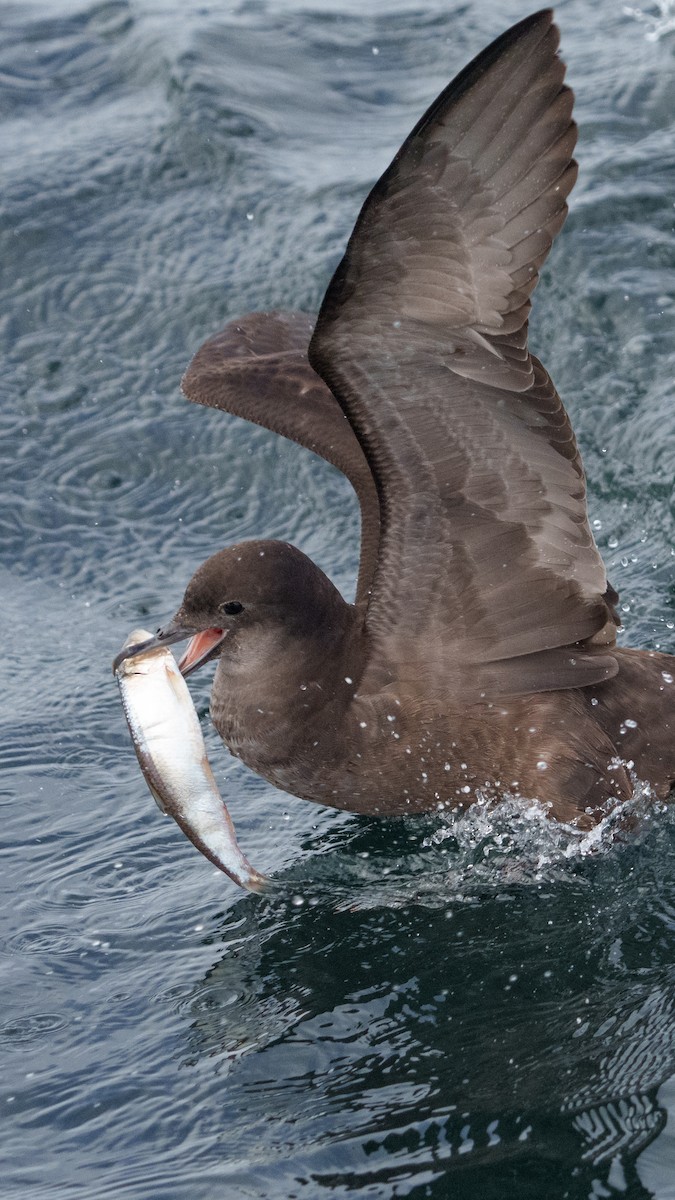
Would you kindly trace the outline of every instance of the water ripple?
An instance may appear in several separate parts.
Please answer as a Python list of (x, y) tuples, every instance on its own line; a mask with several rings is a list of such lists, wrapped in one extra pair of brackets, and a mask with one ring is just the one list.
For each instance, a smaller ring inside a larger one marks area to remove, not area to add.
[[(3, 160), (0, 428), (0, 572), (4, 622), (2, 714), (3, 1062), (3, 1197), (66, 1200), (81, 1196), (210, 1200), (221, 1194), (264, 1200), (329, 1196), (526, 1199), (669, 1195), (673, 1152), (664, 1115), (673, 1102), (674, 819), (643, 792), (591, 835), (552, 824), (541, 809), (512, 797), (462, 816), (381, 823), (318, 810), (276, 792), (227, 759), (206, 719), (208, 679), (193, 684), (210, 752), (243, 845), (276, 880), (269, 897), (244, 897), (159, 815), (136, 768), (109, 662), (132, 625), (158, 624), (175, 608), (196, 565), (222, 543), (251, 536), (288, 537), (310, 553), (348, 594), (358, 565), (358, 511), (347, 483), (313, 457), (223, 414), (190, 407), (177, 391), (180, 374), (197, 345), (229, 318), (256, 307), (316, 308), (367, 190), (423, 107), (462, 63), (515, 15), (510, 7), (432, 1), (414, 11), (407, 0), (242, 1), (226, 7), (137, 0), (5, 3), (0, 66)], [(675, 649), (673, 344), (673, 82), (669, 12), (572, 1), (559, 15), (578, 104), (581, 173), (564, 239), (556, 245), (535, 298), (532, 339), (568, 403), (585, 457), (593, 526), (622, 600), (623, 639)]]

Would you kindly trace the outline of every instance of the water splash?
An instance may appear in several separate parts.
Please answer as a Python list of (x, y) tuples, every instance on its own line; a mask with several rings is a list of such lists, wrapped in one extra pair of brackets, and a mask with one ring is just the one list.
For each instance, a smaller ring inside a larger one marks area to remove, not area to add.
[(505, 881), (535, 884), (558, 877), (579, 862), (608, 849), (629, 837), (634, 842), (644, 835), (655, 814), (665, 811), (666, 806), (659, 801), (648, 784), (634, 778), (634, 794), (626, 801), (611, 808), (596, 826), (589, 830), (551, 819), (547, 807), (536, 799), (526, 799), (518, 795), (507, 794), (498, 802), (481, 795), (465, 813), (447, 815), (440, 826), (424, 841), (427, 846), (440, 846), (449, 841), (457, 857), (457, 866), (460, 872), (468, 870), (483, 883)]
[(318, 859), (313, 862), (312, 890), (326, 887), (344, 896), (337, 906), (355, 909), (420, 904), (432, 907), (474, 903), (512, 888), (540, 888), (546, 884), (570, 882), (585, 888), (591, 878), (582, 868), (613, 859), (621, 848), (636, 848), (664, 822), (665, 804), (657, 799), (649, 785), (635, 779), (633, 797), (611, 809), (591, 831), (551, 819), (545, 804), (508, 793), (497, 802), (481, 794), (466, 812), (435, 814), (416, 847), (409, 846), (400, 854), (345, 854), (345, 846), (336, 855), (328, 854), (317, 871)]

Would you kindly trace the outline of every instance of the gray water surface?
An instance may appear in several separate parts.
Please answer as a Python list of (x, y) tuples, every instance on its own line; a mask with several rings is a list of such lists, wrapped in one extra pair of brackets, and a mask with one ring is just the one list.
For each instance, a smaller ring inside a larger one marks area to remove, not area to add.
[[(192, 684), (213, 763), (246, 853), (282, 883), (271, 898), (246, 897), (200, 856), (152, 803), (137, 769), (109, 667), (130, 628), (157, 623), (175, 608), (194, 567), (222, 544), (250, 536), (283, 537), (303, 548), (352, 596), (358, 556), (357, 506), (344, 479), (309, 454), (220, 413), (190, 407), (177, 390), (181, 373), (198, 344), (227, 319), (259, 307), (316, 308), (365, 194), (426, 105), (464, 63), (527, 9), (513, 2), (346, 0), (183, 4), (180, 0), (19, 0), (0, 4), (1, 387), (0, 569), (5, 621), (2, 705), (2, 949), (0, 1194), (6, 1198), (177, 1200), (407, 1196), (465, 1200), (675, 1196), (675, 817), (638, 793), (630, 836), (583, 839), (506, 800), (497, 815), (382, 823), (327, 812), (279, 793), (229, 759), (207, 723), (208, 671)], [(578, 98), (580, 181), (536, 296), (531, 339), (566, 399), (585, 458), (594, 531), (621, 599), (625, 643), (675, 650), (675, 339), (675, 6), (570, 0), (557, 8), (564, 54)]]

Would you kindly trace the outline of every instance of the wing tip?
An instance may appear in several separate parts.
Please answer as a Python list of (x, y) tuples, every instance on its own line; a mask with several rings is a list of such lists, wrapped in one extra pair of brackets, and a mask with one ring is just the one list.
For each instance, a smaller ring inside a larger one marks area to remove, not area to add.
[[(447, 97), (451, 89), (457, 98), (486, 73), (489, 69), (505, 52), (536, 31), (540, 29), (542, 39), (549, 33), (551, 37), (551, 58), (556, 56), (560, 41), (560, 31), (554, 20), (554, 9), (549, 7), (537, 11), (508, 28), (481, 51), (462, 69), (441, 95)], [(419, 123), (419, 127), (431, 113), (425, 113)]]
[(180, 381), (180, 390), (189, 401), (210, 407), (228, 407), (212, 397), (208, 389), (236, 371), (281, 358), (304, 357), (309, 340), (314, 330), (315, 318), (300, 310), (269, 309), (252, 312), (231, 320), (201, 344), (190, 361)]
[[(406, 152), (415, 141), (425, 136), (429, 128), (444, 111), (450, 112), (490, 75), (491, 69), (503, 63), (505, 70), (494, 77), (498, 91), (524, 67), (526, 74), (533, 71), (545, 75), (556, 63), (559, 82), (557, 98), (564, 97), (563, 112), (558, 124), (557, 143), (565, 137), (568, 159), (559, 168), (559, 175), (551, 179), (540, 195), (557, 193), (557, 211), (548, 215), (550, 242), (546, 249), (547, 254), (568, 213), (566, 199), (576, 180), (578, 166), (572, 156), (577, 138), (577, 126), (572, 116), (574, 92), (563, 80), (565, 67), (557, 53), (560, 37), (551, 6), (536, 11), (507, 29), (477, 55), (450, 82), (422, 115), (398, 151), (389, 167), (375, 184), (364, 204), (343, 257), (326, 292), (309, 349), (310, 363), (325, 380), (332, 352), (322, 342), (337, 313), (345, 307), (354, 289), (349, 285), (350, 266), (355, 240), (359, 234), (363, 235), (366, 216), (380, 200), (389, 180), (402, 166)], [(477, 315), (473, 324), (494, 334), (498, 332)], [(538, 271), (530, 274), (530, 286), (522, 292), (524, 298), (533, 290), (538, 278)], [(526, 320), (530, 305), (523, 305), (521, 325)], [(517, 177), (507, 190), (516, 190)], [(515, 48), (515, 57), (509, 57), (509, 51)], [(535, 195), (531, 203), (541, 198)]]

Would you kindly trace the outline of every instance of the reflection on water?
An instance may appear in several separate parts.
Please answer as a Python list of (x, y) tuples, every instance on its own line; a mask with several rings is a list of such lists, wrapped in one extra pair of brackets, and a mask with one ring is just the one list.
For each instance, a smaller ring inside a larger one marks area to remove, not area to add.
[[(109, 668), (127, 631), (173, 612), (192, 569), (222, 543), (257, 535), (294, 540), (351, 595), (357, 561), (357, 507), (345, 481), (310, 455), (215, 411), (193, 410), (178, 396), (178, 378), (194, 348), (229, 316), (272, 305), (315, 310), (365, 192), (428, 101), (472, 54), (525, 10), (506, 0), (487, 6), (432, 0), (416, 9), (404, 0), (179, 5), (175, 0), (30, 0), (0, 5), (0, 97), (3, 176), (0, 419), (0, 576), (5, 624), (1, 746), (3, 1010), (0, 1016), (3, 1197), (210, 1200), (216, 1195), (285, 1200), (291, 1197), (579, 1198), (673, 1196), (675, 823), (643, 793), (591, 836), (551, 825), (539, 807), (512, 798), (461, 817), (380, 823), (322, 811), (280, 794), (227, 758), (205, 722), (210, 755), (242, 843), (279, 884), (269, 898), (242, 897), (159, 815), (138, 774)], [(587, 465), (593, 528), (621, 598), (626, 642), (675, 650), (672, 481), (675, 476), (673, 154), (675, 86), (671, 5), (634, 7), (570, 0), (559, 13), (581, 129), (581, 173), (568, 224), (537, 292), (532, 337), (570, 407)], [(207, 713), (208, 678), (191, 683), (200, 714)]]
[[(665, 1123), (655, 1093), (664, 1070), (674, 1066), (673, 971), (647, 931), (654, 897), (650, 885), (674, 847), (671, 817), (650, 830), (639, 845), (627, 845), (591, 862), (581, 860), (552, 886), (542, 882), (499, 887), (496, 879), (469, 896), (446, 891), (437, 872), (437, 902), (393, 907), (381, 882), (381, 864), (392, 856), (390, 842), (374, 824), (320, 861), (320, 880), (309, 893), (260, 902), (222, 922), (211, 936), (218, 957), (188, 1001), (191, 1024), (187, 1065), (194, 1068), (209, 1057), (220, 1078), (230, 1076), (223, 1097), (240, 1149), (255, 1160), (281, 1140), (305, 1151), (306, 1172), (318, 1185), (355, 1190), (388, 1185), (409, 1172), (435, 1196), (448, 1194), (444, 1163), (462, 1165), (457, 1195), (474, 1195), (499, 1183), (494, 1195), (521, 1195), (522, 1181), (536, 1178), (544, 1161), (553, 1181), (576, 1179), (572, 1195), (586, 1195), (595, 1177), (639, 1185), (632, 1165), (635, 1155)], [(369, 866), (369, 907), (336, 905), (332, 880), (352, 871), (354, 856)], [(417, 830), (400, 829), (397, 851), (415, 865), (408, 881), (410, 895), (427, 872)], [(501, 1173), (509, 1163), (511, 1183)]]

